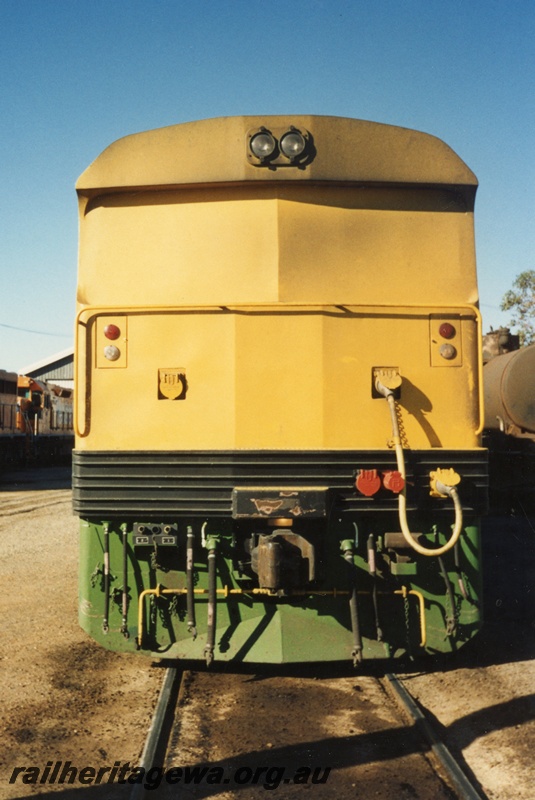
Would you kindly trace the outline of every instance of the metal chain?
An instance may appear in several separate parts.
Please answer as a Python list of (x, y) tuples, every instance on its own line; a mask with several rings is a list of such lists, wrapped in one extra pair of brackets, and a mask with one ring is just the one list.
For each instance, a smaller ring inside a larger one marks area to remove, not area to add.
[(171, 616), (174, 615), (178, 616), (179, 611), (178, 606), (178, 595), (173, 595), (170, 600), (168, 609)]
[(404, 449), (410, 449), (408, 440), (406, 432), (404, 426), (401, 407), (398, 401), (395, 398), (394, 404), (398, 425), (401, 444)]
[(155, 595), (150, 595), (150, 623), (154, 628), (156, 626), (157, 618), (158, 611), (157, 606)]
[(455, 633), (456, 627), (456, 612), (455, 608), (453, 608), (450, 600), (450, 596), (448, 591), (446, 591), (444, 602), (445, 615), (446, 619), (446, 632), (445, 639), (451, 636)]

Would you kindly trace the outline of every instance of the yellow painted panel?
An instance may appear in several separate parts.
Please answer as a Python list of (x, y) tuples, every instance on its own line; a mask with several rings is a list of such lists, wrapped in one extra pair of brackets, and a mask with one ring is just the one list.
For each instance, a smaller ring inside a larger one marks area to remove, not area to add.
[(145, 305), (149, 296), (153, 305), (212, 304), (235, 302), (269, 302), (278, 300), (278, 233), (277, 200), (271, 197), (252, 203), (238, 192), (229, 200), (227, 194), (215, 191), (216, 200), (207, 203), (204, 194), (186, 192), (186, 199), (155, 194), (149, 198), (129, 198), (127, 202), (116, 196), (93, 208), (85, 217), (81, 233), (79, 299), (83, 304)]
[[(189, 314), (129, 315), (129, 365), (127, 370), (93, 370), (91, 387), (90, 440), (92, 449), (184, 449), (200, 447), (214, 449), (225, 449), (235, 440), (234, 421), (234, 323), (232, 315), (210, 313), (194, 316)], [(159, 399), (159, 370), (173, 368), (185, 371), (187, 390), (184, 399)]]
[(402, 304), (418, 302), (427, 304), (442, 303), (446, 292), (449, 304), (477, 302), (472, 215), (431, 211), (371, 209), (326, 206), (282, 201), (279, 205), (280, 275), (280, 300), (289, 302), (298, 300), (314, 303), (380, 303), (388, 293), (388, 302)]
[[(381, 398), (372, 398), (372, 373), (374, 367), (398, 367), (403, 380), (399, 402), (408, 443), (413, 448), (455, 447), (462, 448), (477, 446), (475, 431), (478, 425), (477, 378), (470, 364), (476, 364), (476, 352), (472, 346), (464, 368), (455, 371), (435, 369), (431, 366), (429, 356), (429, 317), (379, 316), (368, 319), (364, 317), (329, 318), (325, 326), (324, 347), (324, 380), (326, 395), (325, 415), (330, 448), (384, 448), (391, 437), (390, 417), (386, 402)], [(477, 338), (476, 323), (466, 319), (467, 339), (473, 345)], [(465, 391), (468, 383), (474, 388), (470, 395)]]
[(383, 302), (387, 283), (390, 303), (441, 303), (446, 291), (450, 304), (477, 302), (472, 214), (437, 210), (448, 200), (443, 191), (367, 190), (349, 187), (267, 186), (253, 191), (247, 188), (192, 190), (131, 196), (113, 195), (91, 207), (82, 221), (79, 300), (83, 304), (144, 305), (148, 295), (154, 305), (218, 304), (284, 302), (374, 304)]
[[(450, 370), (431, 364), (430, 317), (437, 310), (401, 312), (360, 310), (345, 311), (334, 308), (321, 310), (223, 310), (208, 312), (129, 313), (128, 318), (128, 367), (120, 370), (92, 368), (90, 389), (89, 436), (79, 439), (78, 447), (96, 449), (314, 449), (383, 449), (392, 435), (387, 401), (372, 396), (372, 371), (378, 367), (398, 367), (403, 380), (399, 403), (408, 446), (412, 448), (469, 448), (478, 446), (478, 422), (477, 327), (474, 314), (459, 312), (459, 331), (454, 341), (462, 352), (462, 363)], [(164, 399), (158, 388), (161, 370), (183, 374), (187, 389), (180, 399)], [(451, 319), (455, 310), (445, 310), (444, 319)]]
[(323, 333), (323, 321), (322, 314), (299, 313), (251, 314), (236, 317), (236, 448), (278, 449), (323, 447), (324, 436), (322, 339)]

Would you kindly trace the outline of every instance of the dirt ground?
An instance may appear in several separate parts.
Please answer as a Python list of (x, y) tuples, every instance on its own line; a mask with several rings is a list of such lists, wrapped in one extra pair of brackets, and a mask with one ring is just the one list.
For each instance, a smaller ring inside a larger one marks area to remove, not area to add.
[(535, 800), (535, 763), (533, 757), (535, 745), (535, 628), (527, 621), (501, 619), (489, 624), (483, 635), (453, 661), (434, 671), (409, 673), (402, 676), (409, 691), (426, 708), (448, 746), (476, 787), (490, 800)]
[(162, 670), (143, 658), (110, 653), (95, 645), (77, 625), (77, 522), (72, 513), (69, 468), (29, 472), (14, 475), (15, 483), (0, 480), (0, 581), (3, 588), (0, 603), (2, 638), (0, 673), (2, 692), (2, 711), (0, 719), (0, 798), (22, 798), (66, 789), (60, 785), (22, 784), (20, 778), (11, 786), (9, 781), (16, 767), (39, 767), (42, 775), (48, 762), (68, 761), (80, 768), (113, 766), (116, 761), (137, 764), (161, 684)]
[[(363, 800), (373, 797), (384, 799), (436, 800), (457, 796), (432, 778), (431, 771), (417, 757), (422, 743), (409, 719), (395, 712), (386, 679), (382, 678), (383, 692), (372, 675), (343, 671), (333, 678), (323, 668), (314, 679), (307, 675), (288, 679), (264, 675), (213, 675), (193, 674), (185, 691), (179, 730), (171, 744), (169, 766), (180, 763), (220, 767), (231, 785), (222, 786), (217, 798), (259, 797), (263, 792), (262, 781), (256, 786), (245, 784), (233, 787), (233, 777), (239, 769), (244, 777), (269, 764), (274, 782), (280, 781), (280, 772), (290, 776), (298, 763), (329, 764), (333, 770), (325, 786), (309, 786), (311, 797)], [(412, 695), (418, 699), (438, 733), (482, 797), (494, 800), (535, 800), (535, 768), (533, 758), (535, 739), (535, 629), (528, 620), (498, 619), (491, 621), (478, 639), (455, 657), (400, 676)], [(275, 789), (278, 800), (293, 800), (303, 787), (287, 786), (281, 781)], [(207, 785), (184, 787), (182, 796), (201, 798), (216, 796)]]
[[(77, 625), (77, 523), (71, 512), (69, 468), (45, 471), (29, 471), (0, 481), (0, 579), (4, 590), (0, 596), (2, 713), (0, 720), (0, 799), (22, 798), (62, 791), (64, 799), (104, 800), (118, 795), (118, 787), (67, 787), (63, 785), (8, 783), (16, 767), (51, 769), (57, 761), (95, 769), (137, 763), (161, 683), (162, 667), (142, 658), (112, 654), (93, 644)], [(450, 745), (489, 800), (535, 800), (535, 774), (533, 756), (535, 745), (535, 629), (528, 619), (496, 617), (470, 650), (428, 673), (415, 670), (404, 675), (409, 689), (435, 717)], [(309, 786), (309, 796), (322, 797), (322, 786)], [(218, 692), (216, 673), (211, 680)]]
[[(193, 785), (184, 770), (180, 797), (201, 799), (217, 796), (218, 800), (261, 800), (269, 790), (279, 800), (295, 800), (304, 796), (338, 800), (454, 800), (456, 796), (436, 772), (435, 768), (421, 752), (421, 740), (411, 724), (407, 724), (379, 681), (370, 675), (356, 675), (350, 667), (337, 667), (335, 676), (320, 668), (316, 677), (302, 675), (192, 674), (183, 692), (178, 727), (173, 731), (166, 769), (178, 764), (197, 765), (197, 774), (208, 767), (205, 779)], [(169, 800), (175, 796), (176, 786), (163, 785), (163, 797)], [(210, 781), (219, 778), (216, 796)]]

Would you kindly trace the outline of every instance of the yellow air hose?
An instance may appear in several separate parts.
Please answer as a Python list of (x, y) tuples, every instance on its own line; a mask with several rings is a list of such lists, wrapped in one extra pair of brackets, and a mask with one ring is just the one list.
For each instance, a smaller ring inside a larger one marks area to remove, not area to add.
[[(414, 539), (408, 526), (406, 510), (406, 490), (405, 485), (398, 497), (398, 509), (401, 531), (408, 544), (421, 555), (438, 557), (451, 549), (457, 542), (462, 530), (463, 518), (461, 505), (457, 491), (454, 486), (447, 485), (439, 480), (435, 480), (434, 485), (435, 493), (439, 496), (451, 496), (454, 505), (455, 515), (455, 522), (451, 538), (442, 546), (436, 549), (423, 547)], [(376, 385), (377, 391), (385, 397), (388, 403), (392, 422), (393, 441), (396, 457), (398, 470), (405, 482), (406, 476), (405, 462), (395, 404), (394, 392), (377, 380)]]

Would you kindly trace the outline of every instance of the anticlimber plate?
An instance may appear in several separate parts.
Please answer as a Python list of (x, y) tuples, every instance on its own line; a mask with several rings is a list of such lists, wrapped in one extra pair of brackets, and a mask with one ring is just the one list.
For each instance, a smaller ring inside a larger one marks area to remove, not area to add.
[(241, 487), (233, 490), (232, 501), (232, 515), (234, 519), (243, 518), (287, 518), (291, 519), (304, 518), (322, 518), (327, 516), (329, 491), (327, 487), (272, 488), (268, 487)]

